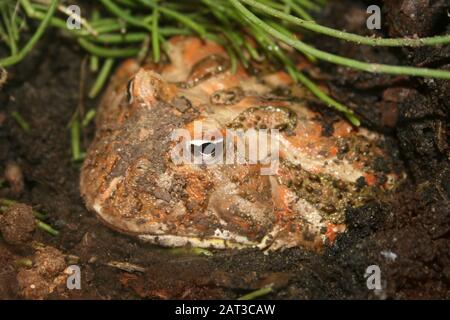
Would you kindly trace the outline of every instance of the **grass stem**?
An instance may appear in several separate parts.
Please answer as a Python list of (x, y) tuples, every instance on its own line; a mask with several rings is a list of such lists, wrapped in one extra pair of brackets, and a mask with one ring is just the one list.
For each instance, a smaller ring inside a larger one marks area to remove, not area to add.
[(89, 93), (89, 97), (93, 99), (94, 98), (95, 98), (104, 86), (108, 79), (109, 74), (110, 75), (112, 68), (114, 64), (114, 60), (113, 58), (110, 58), (106, 59), (94, 84)]
[(253, 300), (259, 297), (266, 295), (271, 292), (273, 291), (272, 286), (267, 286), (249, 293), (237, 299), (238, 300)]
[(300, 51), (311, 55), (321, 60), (359, 70), (374, 73), (379, 73), (399, 75), (419, 76), (419, 77), (443, 79), (450, 79), (450, 71), (402, 66), (396, 66), (363, 62), (322, 51), (311, 46), (301, 41), (285, 35), (270, 26), (255, 15), (240, 3), (240, 1), (249, 1), (247, 0), (229, 0), (232, 5), (250, 22), (255, 25), (256, 25), (269, 34), (279, 40), (295, 48)]
[(14, 111), (10, 113), (12, 114), (11, 115), (16, 122), (17, 122), (24, 132), (28, 133), (29, 131), (30, 133), (30, 126), (28, 123), (22, 116), (18, 111)]
[(372, 46), (379, 46), (402, 47), (408, 46), (412, 47), (425, 46), (432, 46), (450, 43), (450, 35), (430, 37), (414, 39), (404, 38), (392, 39), (368, 37), (337, 30), (317, 24), (317, 23), (309, 21), (287, 14), (281, 11), (277, 10), (255, 0), (240, 0), (240, 1), (260, 10), (267, 14), (291, 23), (306, 29), (312, 31), (340, 39), (361, 44)]
[[(46, 29), (50, 22), (50, 21), (56, 10), (59, 0), (52, 0), (45, 16), (38, 28), (35, 32), (31, 38), (21, 50), (16, 54), (4, 59), (0, 59), (0, 67), (4, 67), (12, 65), (17, 63), (23, 59), (33, 48), (35, 45), (43, 35)], [(20, 0), (22, 4), (30, 3), (26, 0)]]
[(48, 233), (53, 236), (57, 236), (59, 235), (59, 231), (53, 228), (49, 225), (38, 219), (36, 219), (36, 226), (40, 229)]

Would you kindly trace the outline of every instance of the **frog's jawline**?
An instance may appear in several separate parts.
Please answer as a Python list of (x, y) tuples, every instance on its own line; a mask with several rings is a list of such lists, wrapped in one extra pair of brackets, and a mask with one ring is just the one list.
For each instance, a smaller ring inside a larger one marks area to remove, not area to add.
[(265, 236), (260, 243), (249, 241), (247, 237), (236, 235), (226, 230), (217, 229), (215, 233), (218, 236), (207, 238), (202, 238), (194, 236), (185, 236), (161, 234), (136, 234), (129, 231), (118, 228), (116, 224), (108, 219), (108, 215), (103, 215), (102, 207), (97, 203), (92, 207), (102, 221), (104, 223), (112, 228), (124, 233), (132, 235), (145, 242), (166, 247), (176, 247), (189, 246), (201, 248), (232, 249), (257, 248), (263, 250), (269, 246), (269, 240), (273, 235), (273, 233)]

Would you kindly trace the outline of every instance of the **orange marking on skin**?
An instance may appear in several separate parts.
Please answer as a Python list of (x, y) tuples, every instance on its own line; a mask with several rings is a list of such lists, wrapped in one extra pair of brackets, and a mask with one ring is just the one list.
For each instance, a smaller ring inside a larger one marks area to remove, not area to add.
[[(298, 56), (299, 60), (296, 64), (297, 69), (301, 71), (302, 70), (309, 70), (313, 68), (314, 66), (312, 62), (305, 57), (303, 56)], [(299, 35), (298, 38), (301, 38), (301, 35)]]
[[(195, 132), (196, 127), (195, 124), (195, 123), (199, 123), (205, 119), (205, 117), (204, 116), (200, 116), (194, 121), (187, 124), (186, 125), (184, 129), (185, 129), (190, 132), (189, 133), (191, 137), (191, 138), (195, 138), (194, 133), (197, 133), (197, 135), (202, 134), (204, 133), (200, 132)], [(202, 129), (203, 131), (203, 126)]]
[(170, 44), (174, 46), (175, 46), (180, 43), (184, 41), (186, 41), (186, 37), (185, 36), (177, 35), (179, 36), (174, 36), (169, 39)]
[(235, 73), (237, 74), (230, 75), (225, 77), (219, 81), (216, 79), (205, 81), (198, 85), (197, 87), (205, 92), (205, 94), (210, 95), (216, 91), (221, 90), (226, 90), (231, 88), (234, 87), (239, 84), (242, 79), (243, 74), (238, 74), (238, 72)]
[(186, 41), (185, 41), (183, 49), (183, 61), (188, 64), (192, 65), (192, 64), (201, 59), (197, 59), (200, 51), (199, 49), (201, 45), (201, 41), (197, 38), (193, 38)]
[(352, 126), (348, 123), (344, 121), (340, 121), (334, 124), (334, 131), (333, 136), (336, 137), (344, 137), (348, 136), (353, 132), (354, 128), (353, 126)]
[(134, 73), (138, 71), (140, 67), (136, 60), (132, 59), (127, 59), (129, 60), (124, 61), (119, 67), (114, 75), (118, 78), (126, 78), (131, 77)]
[(177, 66), (176, 64), (168, 64), (163, 67), (162, 72), (163, 75), (174, 72), (176, 70)]
[(241, 112), (251, 107), (258, 106), (260, 106), (261, 101), (262, 100), (257, 97), (251, 96), (246, 96), (240, 101), (236, 104), (233, 105), (229, 107), (231, 111)]
[(122, 181), (123, 178), (121, 177), (114, 177), (106, 188), (104, 192), (101, 193), (98, 197), (101, 203), (105, 202), (105, 200), (109, 198), (113, 192), (117, 189), (118, 184)]
[(321, 150), (327, 145), (327, 139), (322, 138), (322, 127), (319, 123), (309, 121), (297, 125), (295, 132), (296, 134), (292, 136), (287, 136), (285, 137), (291, 144), (295, 148), (302, 152), (305, 152), (312, 156), (318, 155)]
[(365, 173), (364, 175), (366, 183), (370, 186), (375, 185), (375, 184), (377, 180), (376, 176), (373, 174), (369, 173)]
[(328, 222), (326, 224), (327, 230), (325, 234), (325, 236), (328, 240), (330, 245), (332, 245), (334, 242), (337, 236), (337, 234), (342, 232), (345, 231), (345, 225), (341, 224), (338, 224), (338, 225)]
[(293, 80), (292, 79), (289, 75), (289, 74), (283, 71), (279, 71), (281, 72), (277, 72), (276, 75), (283, 84), (288, 85), (292, 84)]
[(289, 75), (287, 73), (280, 71), (281, 72), (274, 73), (267, 75), (262, 78), (265, 83), (269, 86), (271, 87), (290, 86), (293, 82)]
[(331, 245), (332, 245), (336, 238), (336, 232), (334, 230), (334, 225), (329, 225), (327, 226), (327, 230), (325, 234), (325, 235), (328, 240), (330, 244)]
[[(365, 163), (362, 161), (355, 161), (351, 163), (352, 167), (358, 171), (364, 171)], [(359, 155), (356, 152), (352, 151), (348, 153), (349, 158), (353, 158), (353, 159)]]
[(288, 188), (284, 186), (278, 185), (275, 195), (272, 196), (273, 201), (274, 205), (274, 211), (277, 215), (278, 218), (291, 215), (293, 213), (289, 206), (290, 202), (290, 193), (291, 193)]
[(285, 101), (265, 101), (263, 100), (260, 102), (260, 106), (264, 106), (281, 107), (287, 107), (289, 106), (289, 102)]
[(338, 150), (337, 146), (332, 146), (329, 150), (329, 155), (334, 157), (335, 156), (337, 155), (338, 151)]
[(286, 159), (287, 155), (286, 150), (285, 152), (284, 148), (280, 148), (279, 151), (279, 155), (280, 159)]
[(309, 136), (308, 138), (311, 142), (311, 139), (314, 139), (315, 141), (319, 141), (322, 135), (322, 128), (323, 128), (321, 124), (317, 122), (308, 122), (306, 126), (305, 125), (306, 132)]
[(208, 41), (204, 42), (197, 38), (188, 38), (185, 43), (183, 50), (183, 61), (189, 65), (193, 65), (197, 62), (210, 55), (217, 54), (224, 54), (225, 50), (219, 45), (215, 43)]
[[(151, 210), (152, 214), (152, 217), (154, 221), (162, 222), (165, 221), (167, 214), (166, 212), (153, 206), (150, 210)], [(148, 208), (147, 210), (149, 210)]]
[(123, 124), (126, 120), (128, 118), (127, 116), (127, 112), (123, 111), (119, 113), (117, 117), (117, 122), (121, 124)]
[(204, 201), (206, 197), (207, 191), (206, 192), (207, 184), (207, 179), (206, 178), (201, 176), (197, 176), (194, 174), (189, 174), (187, 178), (188, 182), (187, 184), (186, 191), (188, 193), (188, 197), (198, 203), (200, 203)]

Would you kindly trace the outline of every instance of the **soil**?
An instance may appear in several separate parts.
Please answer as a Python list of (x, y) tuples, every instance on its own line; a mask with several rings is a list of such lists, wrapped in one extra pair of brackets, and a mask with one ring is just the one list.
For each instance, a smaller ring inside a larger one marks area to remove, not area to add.
[[(79, 163), (72, 161), (69, 124), (76, 109), (94, 108), (99, 102), (84, 97), (94, 78), (86, 69), (86, 56), (73, 43), (55, 34), (48, 33), (31, 54), (19, 65), (8, 70), (8, 81), (0, 92), (0, 198), (8, 198), (33, 206), (34, 210), (48, 214), (46, 222), (61, 231), (57, 238), (37, 229), (28, 245), (13, 245), (0, 238), (0, 299), (29, 298), (70, 299), (192, 299), (235, 298), (274, 282), (274, 290), (265, 297), (272, 299), (397, 299), (450, 298), (450, 228), (450, 160), (449, 138), (450, 82), (397, 76), (373, 75), (326, 64), (320, 65), (332, 94), (355, 110), (363, 118), (364, 125), (383, 132), (390, 136), (399, 144), (401, 155), (408, 168), (408, 179), (389, 203), (370, 203), (360, 208), (349, 209), (347, 213), (348, 232), (339, 236), (335, 243), (321, 254), (295, 248), (266, 255), (256, 250), (212, 251), (212, 257), (148, 245), (111, 230), (98, 221), (94, 214), (86, 210), (79, 193)], [(424, 36), (447, 33), (450, 29), (446, 11), (440, 10), (439, 1), (386, 1), (383, 5), (383, 28), (375, 34), (387, 36), (419, 35)], [(349, 57), (378, 62), (425, 66), (450, 70), (450, 47), (410, 49), (387, 49), (360, 47), (326, 38), (316, 37), (317, 47)], [(369, 2), (348, 1), (333, 1), (318, 19), (322, 23), (357, 33), (370, 35), (375, 32), (365, 29), (365, 10)], [(81, 268), (81, 290), (48, 290), (47, 275), (39, 271), (39, 267), (57, 265), (58, 272), (62, 270), (61, 251), (65, 258), (65, 265), (76, 264)], [(25, 186), (18, 193), (3, 176), (7, 163), (15, 162), (22, 171)], [(384, 289), (378, 291), (368, 290), (364, 271), (371, 265), (379, 265)], [(29, 123), (31, 130), (26, 133), (10, 115), (17, 110)], [(86, 151), (95, 129), (92, 124), (83, 130), (82, 148)], [(26, 258), (31, 259), (34, 267), (21, 266), (16, 262)], [(42, 246), (58, 258), (42, 258)], [(30, 293), (28, 284), (30, 277), (39, 288)], [(411, 16), (410, 11), (428, 13)]]

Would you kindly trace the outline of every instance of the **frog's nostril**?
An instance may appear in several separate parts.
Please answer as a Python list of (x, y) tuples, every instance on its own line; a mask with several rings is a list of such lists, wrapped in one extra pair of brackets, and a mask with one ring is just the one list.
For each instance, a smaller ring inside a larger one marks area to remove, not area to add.
[(130, 80), (129, 81), (127, 85), (127, 99), (128, 103), (132, 103), (133, 101), (133, 96), (134, 82), (134, 78)]
[(211, 96), (210, 100), (212, 104), (219, 105), (232, 105), (238, 103), (244, 97), (244, 93), (242, 89), (239, 87), (235, 87), (230, 89), (224, 90), (219, 90), (214, 92)]

